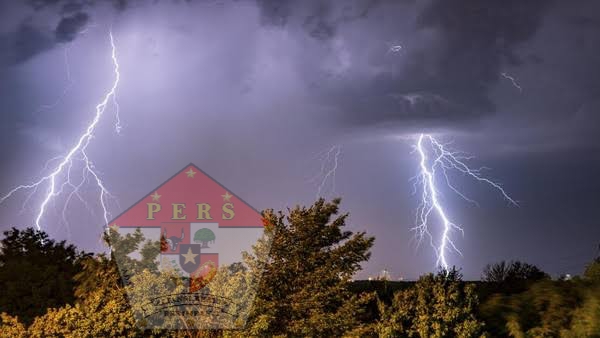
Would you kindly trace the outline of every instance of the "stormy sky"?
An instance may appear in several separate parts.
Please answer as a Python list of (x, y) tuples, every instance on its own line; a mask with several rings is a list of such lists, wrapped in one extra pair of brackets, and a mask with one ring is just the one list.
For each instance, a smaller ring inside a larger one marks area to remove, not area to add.
[[(0, 153), (0, 191), (4, 193), (47, 172), (46, 161), (67, 152), (93, 117), (95, 106), (114, 82), (109, 33), (114, 35), (121, 76), (117, 96), (122, 132), (115, 133), (116, 105), (110, 104), (87, 151), (113, 196), (110, 208), (115, 216), (191, 161), (259, 210), (313, 203), (317, 192), (322, 153), (335, 144), (343, 147), (335, 181), (324, 189), (325, 197), (341, 196), (343, 209), (351, 213), (349, 228), (376, 236), (372, 257), (359, 277), (375, 275), (386, 267), (394, 277), (413, 279), (435, 268), (435, 255), (426, 243), (416, 248), (411, 230), (418, 201), (410, 178), (418, 174), (418, 157), (412, 150), (417, 134), (426, 132), (473, 156), (472, 165), (492, 168), (485, 173), (499, 182), (520, 204), (514, 208), (494, 191), (456, 174), (454, 184), (480, 204), (476, 207), (443, 190), (449, 216), (465, 227), (464, 235), (454, 234), (462, 255), (451, 254), (450, 263), (461, 267), (467, 279), (478, 279), (484, 264), (515, 258), (538, 265), (550, 274), (579, 273), (597, 252), (600, 241), (600, 220), (597, 215), (600, 187), (600, 56), (600, 6), (596, 1), (364, 0), (334, 1), (247, 0), (231, 1), (98, 1), (33, 0), (0, 2)], [(99, 250), (102, 219), (92, 184), (81, 189), (88, 206), (75, 198), (63, 215), (63, 200), (51, 204), (42, 224), (51, 236), (68, 239), (87, 250)], [(41, 197), (36, 193), (22, 206), (29, 194), (21, 193), (0, 205), (0, 230), (32, 225)]]

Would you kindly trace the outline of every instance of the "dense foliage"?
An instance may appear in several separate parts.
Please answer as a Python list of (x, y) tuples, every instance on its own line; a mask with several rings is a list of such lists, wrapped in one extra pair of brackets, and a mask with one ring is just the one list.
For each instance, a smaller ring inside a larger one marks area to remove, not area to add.
[(360, 268), (360, 263), (367, 260), (374, 238), (368, 237), (363, 233), (354, 233), (343, 230), (348, 214), (335, 217), (338, 212), (339, 200), (327, 203), (322, 199), (309, 208), (298, 207), (290, 211), (288, 215), (267, 210), (264, 214), (265, 236), (270, 242), (270, 253), (264, 260), (262, 277), (254, 302), (255, 309), (249, 318), (248, 333), (252, 335), (267, 336), (339, 336), (358, 327), (357, 315), (368, 300), (368, 295), (353, 295), (349, 289), (349, 280)]
[(443, 270), (436, 274), (428, 274), (421, 277), (413, 287), (395, 294), (391, 306), (387, 307), (380, 301), (379, 306), (382, 316), (375, 325), (378, 336), (391, 337), (405, 336), (410, 337), (475, 337), (481, 334), (484, 324), (475, 317), (475, 311), (478, 304), (478, 299), (474, 289), (474, 285), (462, 282), (460, 273), (453, 269), (449, 271)]
[[(481, 282), (466, 282), (456, 269), (425, 275), (415, 282), (369, 281), (352, 282), (351, 278), (369, 257), (374, 238), (344, 229), (347, 214), (338, 214), (340, 200), (329, 202), (320, 200), (310, 207), (297, 207), (283, 212), (263, 211), (265, 234), (243, 258), (242, 262), (221, 267), (208, 287), (214, 295), (236, 300), (237, 307), (250, 309), (246, 317), (240, 319), (245, 325), (239, 330), (206, 329), (197, 331), (192, 328), (175, 330), (143, 329), (136, 315), (140, 309), (131, 300), (149, 292), (181, 290), (183, 286), (167, 271), (157, 272), (155, 263), (161, 244), (147, 241), (139, 231), (123, 236), (112, 230), (106, 237), (112, 248), (112, 256), (84, 254), (65, 242), (54, 242), (40, 231), (12, 229), (4, 233), (0, 256), (0, 332), (3, 337), (45, 337), (52, 336), (75, 337), (236, 337), (259, 336), (296, 337), (302, 336), (371, 337), (600, 337), (600, 258), (593, 260), (580, 278), (553, 280), (536, 266), (520, 262), (502, 262), (485, 267)], [(195, 321), (208, 324), (206, 317), (200, 314)], [(138, 252), (137, 259), (132, 258), (132, 252)]]
[(0, 242), (0, 312), (6, 312), (19, 317), (21, 321), (28, 324), (32, 322), (35, 317), (45, 313), (47, 308), (59, 307), (73, 302), (75, 298), (74, 289), (76, 285), (74, 278), (82, 269), (81, 261), (89, 255), (78, 251), (73, 245), (67, 245), (65, 241), (57, 242), (51, 239), (43, 232), (30, 228), (23, 230), (14, 228), (4, 232), (4, 237)]

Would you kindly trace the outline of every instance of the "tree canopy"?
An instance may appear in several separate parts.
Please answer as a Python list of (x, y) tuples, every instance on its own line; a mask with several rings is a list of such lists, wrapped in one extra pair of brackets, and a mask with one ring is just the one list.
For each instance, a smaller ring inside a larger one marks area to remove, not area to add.
[(358, 315), (362, 310), (361, 305), (368, 301), (368, 296), (352, 294), (348, 288), (350, 279), (360, 268), (360, 264), (369, 258), (374, 239), (362, 232), (354, 233), (344, 229), (348, 214), (338, 215), (340, 200), (336, 199), (329, 203), (321, 199), (309, 207), (297, 207), (285, 213), (268, 210), (263, 213), (265, 228), (265, 241), (269, 241), (270, 249), (267, 257), (264, 247), (256, 247), (251, 258), (255, 263), (253, 268), (263, 270), (253, 307), (253, 311), (249, 316), (247, 333), (251, 335), (268, 336), (340, 336), (359, 326)]
[(483, 333), (484, 323), (476, 317), (476, 311), (478, 304), (478, 297), (475, 292), (475, 285), (463, 282), (461, 274), (454, 268), (450, 271), (442, 270), (435, 274), (430, 273), (421, 277), (412, 288), (401, 291), (395, 293), (391, 306), (388, 306), (382, 302), (378, 303), (380, 318), (372, 327), (379, 337), (478, 337)]
[(593, 259), (580, 278), (553, 280), (536, 266), (520, 262), (501, 262), (485, 268), (482, 282), (465, 282), (457, 269), (422, 275), (416, 282), (372, 281), (353, 282), (351, 279), (369, 257), (374, 240), (363, 232), (354, 232), (344, 229), (348, 215), (339, 213), (340, 200), (327, 201), (320, 199), (314, 205), (279, 211), (267, 210), (263, 212), (264, 234), (240, 262), (219, 266), (216, 274), (203, 290), (223, 299), (234, 300), (229, 309), (232, 314), (229, 324), (240, 329), (230, 330), (214, 325), (215, 321), (202, 306), (194, 317), (165, 319), (162, 328), (145, 327), (142, 305), (134, 300), (153, 295), (186, 291), (189, 285), (176, 273), (156, 269), (162, 243), (147, 241), (139, 230), (123, 236), (113, 229), (104, 237), (111, 245), (111, 255), (91, 255), (79, 251), (73, 246), (51, 240), (45, 233), (31, 229), (6, 231), (1, 241), (0, 272), (2, 296), (0, 300), (0, 335), (9, 337), (86, 336), (113, 337), (236, 337), (259, 336), (296, 337), (302, 336), (369, 337), (600, 337), (600, 258)]
[(0, 312), (4, 312), (17, 317), (26, 324), (31, 323), (35, 317), (44, 314), (47, 308), (59, 307), (74, 302), (75, 298), (74, 290), (76, 283), (73, 278), (82, 271), (81, 261), (90, 255), (78, 251), (75, 246), (69, 245), (64, 241), (57, 242), (49, 238), (46, 233), (30, 228), (22, 230), (13, 228), (4, 232), (4, 237), (0, 242), (0, 288), (2, 295), (0, 299)]
[(550, 277), (548, 275), (536, 266), (518, 261), (512, 261), (510, 262), (503, 261), (491, 265), (487, 265), (484, 269), (482, 280), (484, 281), (498, 283), (510, 283), (518, 281), (526, 281), (524, 280), (534, 281)]

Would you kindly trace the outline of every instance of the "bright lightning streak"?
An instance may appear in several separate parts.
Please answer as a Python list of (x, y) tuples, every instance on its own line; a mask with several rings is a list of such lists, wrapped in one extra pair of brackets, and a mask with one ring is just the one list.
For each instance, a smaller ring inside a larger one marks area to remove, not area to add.
[[(448, 175), (450, 171), (456, 171), (470, 177), (479, 182), (487, 184), (496, 190), (510, 203), (515, 206), (519, 204), (508, 195), (504, 189), (497, 183), (483, 176), (482, 171), (487, 168), (472, 169), (465, 162), (473, 158), (449, 149), (446, 144), (439, 143), (433, 136), (426, 134), (420, 134), (415, 147), (420, 159), (419, 164), (419, 174), (416, 178), (416, 184), (420, 184), (422, 188), (421, 201), (416, 213), (416, 226), (411, 230), (415, 231), (419, 243), (425, 235), (430, 238), (430, 243), (436, 254), (437, 258), (436, 264), (447, 270), (449, 266), (447, 258), (447, 252), (452, 251), (462, 254), (453, 241), (451, 236), (452, 232), (457, 231), (464, 233), (462, 227), (450, 220), (440, 198), (439, 183), (444, 184), (466, 201), (476, 203), (467, 197), (452, 185)], [(442, 222), (442, 230), (440, 242), (436, 245), (430, 231), (431, 215), (436, 214)]]
[(400, 45), (392, 45), (394, 46), (390, 46), (389, 51), (392, 52), (400, 52), (402, 50), (402, 46)]
[(388, 48), (387, 52), (390, 53), (397, 53), (401, 51), (402, 51), (403, 47), (401, 44), (393, 43), (388, 42), (387, 44)]
[[(47, 186), (46, 190), (35, 219), (35, 224), (38, 230), (42, 230), (42, 219), (47, 210), (48, 205), (52, 199), (58, 197), (66, 187), (72, 189), (67, 197), (63, 211), (63, 219), (66, 208), (73, 196), (78, 197), (89, 210), (88, 205), (79, 193), (79, 189), (91, 178), (99, 190), (99, 203), (102, 209), (106, 227), (108, 224), (110, 215), (107, 205), (107, 199), (112, 196), (101, 179), (93, 163), (88, 157), (87, 148), (93, 136), (97, 126), (105, 112), (110, 100), (114, 103), (117, 109), (117, 121), (115, 127), (118, 133), (121, 127), (115, 95), (120, 79), (119, 66), (116, 53), (116, 48), (112, 32), (110, 32), (111, 57), (114, 69), (114, 82), (100, 103), (96, 105), (94, 118), (79, 138), (77, 143), (73, 146), (67, 154), (54, 160), (60, 159), (59, 163), (55, 165), (49, 174), (30, 184), (19, 185), (0, 198), (0, 204), (21, 190), (32, 190), (25, 202), (26, 203), (31, 197), (43, 185)], [(71, 171), (75, 160), (81, 161), (83, 166), (83, 174), (82, 181), (76, 184), (71, 181)], [(45, 165), (48, 167), (52, 159)]]
[(335, 192), (336, 180), (336, 175), (339, 164), (340, 154), (341, 156), (342, 149), (341, 145), (332, 145), (326, 152), (322, 153), (321, 160), (321, 168), (319, 177), (321, 178), (317, 191), (316, 196), (317, 199), (323, 196), (323, 191), (329, 186), (328, 182), (331, 181), (332, 192)]
[(511, 76), (504, 72), (503, 73), (502, 71), (501, 76), (510, 81), (511, 81), (512, 85), (516, 88), (521, 92), (523, 91), (522, 87), (519, 84), (516, 79), (512, 76)]

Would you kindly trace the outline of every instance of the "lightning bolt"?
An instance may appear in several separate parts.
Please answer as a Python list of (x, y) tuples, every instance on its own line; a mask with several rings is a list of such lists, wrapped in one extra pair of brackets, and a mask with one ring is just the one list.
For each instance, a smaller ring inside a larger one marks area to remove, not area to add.
[(516, 88), (521, 92), (524, 90), (522, 88), (514, 77), (509, 75), (505, 72), (503, 72), (502, 71), (501, 76), (510, 81), (511, 81), (512, 85)]
[(387, 52), (390, 53), (397, 53), (401, 51), (402, 51), (403, 47), (402, 45), (395, 43), (388, 43), (390, 42), (386, 43), (388, 45), (388, 49)]
[[(45, 169), (51, 168), (49, 173), (33, 183), (20, 185), (10, 191), (0, 199), (0, 205), (19, 191), (29, 190), (24, 206), (41, 187), (46, 187), (34, 222), (38, 230), (42, 230), (42, 220), (47, 210), (49, 203), (68, 189), (69, 191), (62, 211), (63, 219), (65, 219), (66, 210), (73, 197), (77, 197), (90, 211), (91, 209), (89, 205), (80, 194), (80, 189), (83, 185), (91, 180), (98, 189), (98, 200), (102, 210), (105, 226), (108, 225), (110, 215), (107, 204), (109, 199), (113, 197), (107, 189), (93, 163), (87, 153), (87, 148), (94, 136), (95, 131), (110, 102), (116, 106), (116, 120), (115, 129), (118, 133), (121, 129), (119, 114), (119, 107), (116, 101), (116, 92), (120, 79), (119, 66), (114, 38), (111, 30), (109, 34), (111, 49), (111, 57), (114, 69), (114, 80), (111, 87), (104, 96), (101, 102), (96, 105), (94, 118), (80, 136), (77, 142), (65, 155), (52, 159), (46, 163)], [(72, 172), (76, 161), (80, 162), (82, 170), (81, 181), (73, 183)], [(68, 76), (70, 81), (70, 72)]]
[(394, 46), (390, 46), (389, 51), (392, 52), (400, 52), (402, 50), (402, 46), (400, 45), (392, 45)]
[[(473, 169), (466, 164), (472, 157), (461, 152), (450, 149), (447, 144), (440, 143), (430, 134), (420, 134), (414, 147), (419, 156), (419, 173), (415, 178), (415, 190), (419, 185), (422, 191), (418, 208), (417, 207), (415, 226), (412, 230), (416, 232), (416, 236), (419, 244), (426, 235), (430, 239), (430, 243), (436, 254), (437, 258), (436, 265), (448, 270), (447, 253), (452, 251), (462, 255), (461, 251), (457, 248), (451, 237), (453, 232), (465, 233), (462, 226), (455, 223), (450, 219), (440, 199), (439, 185), (443, 184), (463, 199), (471, 203), (477, 203), (458, 190), (451, 182), (449, 172), (454, 171), (468, 176), (476, 181), (490, 186), (497, 191), (511, 204), (517, 206), (517, 202), (507, 194), (501, 185), (485, 177), (482, 173), (485, 167)], [(436, 214), (441, 221), (442, 229), (441, 237), (439, 244), (435, 243), (430, 231), (431, 215)]]
[[(330, 185), (332, 189), (331, 191), (335, 194), (336, 184), (336, 175), (339, 164), (340, 157), (342, 152), (342, 145), (333, 145), (327, 150), (321, 153), (320, 156), (321, 164), (320, 173), (315, 180), (316, 182), (320, 177), (319, 183), (317, 188), (316, 199), (323, 197), (323, 193), (325, 189)], [(332, 182), (329, 185), (328, 182)]]

